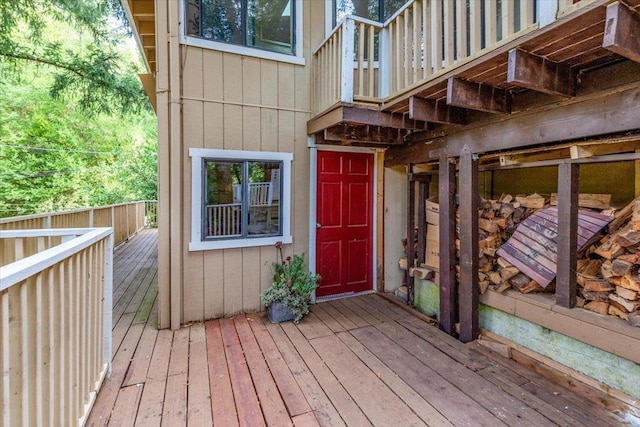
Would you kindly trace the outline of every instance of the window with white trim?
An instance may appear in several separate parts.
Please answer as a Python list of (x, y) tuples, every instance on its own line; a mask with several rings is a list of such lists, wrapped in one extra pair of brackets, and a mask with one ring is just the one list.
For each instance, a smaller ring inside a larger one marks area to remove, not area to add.
[(296, 28), (295, 15), (296, 2), (292, 0), (187, 0), (186, 15), (186, 35), (215, 41), (261, 49), (295, 56), (295, 32)]
[(192, 220), (190, 250), (199, 250), (270, 245), (280, 241), (290, 244), (290, 182), (292, 153), (238, 151), (206, 149), (189, 149), (192, 162)]

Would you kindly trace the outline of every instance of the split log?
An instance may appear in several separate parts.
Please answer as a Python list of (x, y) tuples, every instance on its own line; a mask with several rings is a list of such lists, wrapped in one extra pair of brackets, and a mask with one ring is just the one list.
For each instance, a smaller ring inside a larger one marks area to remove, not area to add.
[(585, 277), (592, 278), (597, 277), (601, 269), (602, 263), (600, 260), (594, 259), (590, 259), (586, 260), (578, 260), (578, 273)]
[(520, 203), (520, 206), (528, 208), (540, 209), (544, 207), (546, 203), (547, 199), (543, 196), (536, 193), (526, 196), (516, 196), (516, 201)]
[(610, 294), (609, 299), (625, 309), (629, 313), (636, 311), (640, 308), (640, 302), (636, 301), (629, 301), (618, 295), (614, 294)]
[(489, 219), (481, 218), (479, 218), (478, 223), (479, 228), (491, 234), (494, 234), (498, 232), (498, 225)]
[(595, 301), (608, 302), (609, 298), (610, 292), (591, 292), (583, 291), (582, 293), (582, 297), (586, 300), (591, 301)]
[(607, 279), (594, 278), (590, 278), (585, 280), (583, 287), (584, 292), (613, 292), (615, 289), (609, 282)]
[(601, 256), (606, 259), (611, 260), (619, 256), (620, 255), (624, 254), (625, 249), (620, 245), (614, 242), (614, 239), (611, 239), (596, 249), (595, 253)]
[(506, 281), (517, 275), (520, 272), (518, 268), (512, 266), (510, 267), (505, 267), (500, 270), (500, 274), (503, 281)]
[(496, 292), (502, 293), (511, 288), (511, 284), (507, 281), (506, 281), (502, 283), (496, 288)]
[[(610, 208), (611, 194), (598, 194), (580, 193), (578, 196), (578, 206), (585, 208), (600, 209), (602, 210)], [(554, 206), (558, 204), (558, 193), (552, 193), (550, 197), (550, 204)]]
[(608, 314), (609, 304), (608, 302), (600, 301), (591, 301), (587, 303), (586, 303), (583, 308), (603, 315), (607, 315)]
[(426, 268), (414, 267), (415, 268), (410, 268), (409, 273), (410, 276), (418, 279), (425, 280), (433, 280), (435, 277), (435, 272), (432, 270)]
[(640, 195), (631, 202), (615, 214), (615, 218), (608, 226), (609, 233), (613, 233), (625, 224), (631, 217), (634, 211), (637, 202), (640, 202)]
[(632, 264), (619, 258), (618, 258), (614, 260), (613, 259), (611, 267), (611, 272), (613, 276), (619, 276), (617, 277), (624, 276), (631, 271)]
[[(618, 286), (638, 292), (640, 292), (640, 283), (629, 276), (625, 276), (621, 278), (619, 279), (621, 280), (616, 281), (616, 286)], [(612, 278), (608, 280), (611, 280), (616, 278)]]
[(553, 284), (546, 287), (548, 288), (544, 288), (538, 283), (534, 280), (530, 280), (528, 284), (523, 287), (518, 289), (521, 293), (526, 294), (534, 292), (544, 292), (551, 293), (555, 291), (555, 285)]
[(638, 292), (630, 289), (619, 286), (617, 286), (615, 290), (616, 294), (625, 299), (630, 301), (634, 301), (638, 299)]
[(500, 273), (495, 271), (491, 271), (487, 273), (488, 278), (492, 283), (496, 285), (500, 285), (502, 283), (502, 279)]
[(612, 304), (608, 306), (608, 314), (614, 316), (627, 320), (629, 315), (623, 310), (619, 308), (616, 305)]
[(518, 273), (508, 280), (512, 285), (518, 289), (522, 288), (529, 284), (529, 283), (531, 279), (526, 275), (522, 273)]

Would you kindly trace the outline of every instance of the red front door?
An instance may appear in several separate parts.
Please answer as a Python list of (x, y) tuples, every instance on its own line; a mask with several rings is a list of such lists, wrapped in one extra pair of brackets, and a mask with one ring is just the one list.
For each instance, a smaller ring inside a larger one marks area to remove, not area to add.
[(322, 276), (316, 293), (318, 297), (349, 292), (357, 292), (372, 289), (373, 225), (373, 167), (374, 159), (373, 154), (318, 151), (317, 172), (317, 223), (316, 246), (316, 272)]

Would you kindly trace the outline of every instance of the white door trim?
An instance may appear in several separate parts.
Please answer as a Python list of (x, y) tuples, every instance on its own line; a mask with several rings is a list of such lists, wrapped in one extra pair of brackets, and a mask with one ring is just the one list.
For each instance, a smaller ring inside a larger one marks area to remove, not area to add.
[[(318, 151), (350, 152), (355, 153), (370, 153), (374, 155), (372, 201), (373, 216), (372, 231), (372, 286), (371, 290), (375, 290), (377, 282), (377, 249), (376, 245), (377, 239), (377, 211), (378, 207), (377, 198), (377, 186), (378, 170), (377, 166), (379, 157), (384, 155), (384, 149), (380, 149), (363, 147), (350, 147), (323, 145), (322, 146), (315, 144), (315, 137), (310, 135), (308, 143), (310, 150), (310, 173), (309, 204), (309, 241), (308, 258), (310, 271), (316, 273), (316, 231), (317, 217), (316, 213), (317, 205), (317, 155)], [(315, 302), (315, 291), (312, 297), (312, 301)]]

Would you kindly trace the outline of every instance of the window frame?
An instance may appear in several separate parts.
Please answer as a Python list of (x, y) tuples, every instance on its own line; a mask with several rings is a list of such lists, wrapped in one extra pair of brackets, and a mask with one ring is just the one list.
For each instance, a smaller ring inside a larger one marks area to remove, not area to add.
[[(191, 195), (191, 238), (189, 244), (189, 251), (196, 251), (247, 247), (268, 246), (280, 242), (287, 244), (292, 243), (291, 228), (291, 164), (293, 160), (293, 154), (284, 152), (267, 152), (232, 150), (189, 148), (189, 154), (191, 161), (192, 176)], [(204, 239), (202, 231), (204, 216), (204, 170), (205, 160), (238, 161), (269, 161), (282, 162), (280, 198), (282, 219), (281, 234), (273, 236), (261, 237), (243, 237)]]
[(179, 1), (179, 39), (180, 43), (186, 45), (236, 54), (298, 65), (305, 65), (305, 60), (303, 50), (303, 15), (302, 11), (303, 7), (303, 0), (292, 0), (294, 3), (293, 7), (294, 31), (293, 38), (294, 50), (295, 54), (288, 54), (262, 49), (262, 48), (216, 41), (188, 35), (186, 33), (185, 19), (187, 10), (186, 3), (188, 0)]

